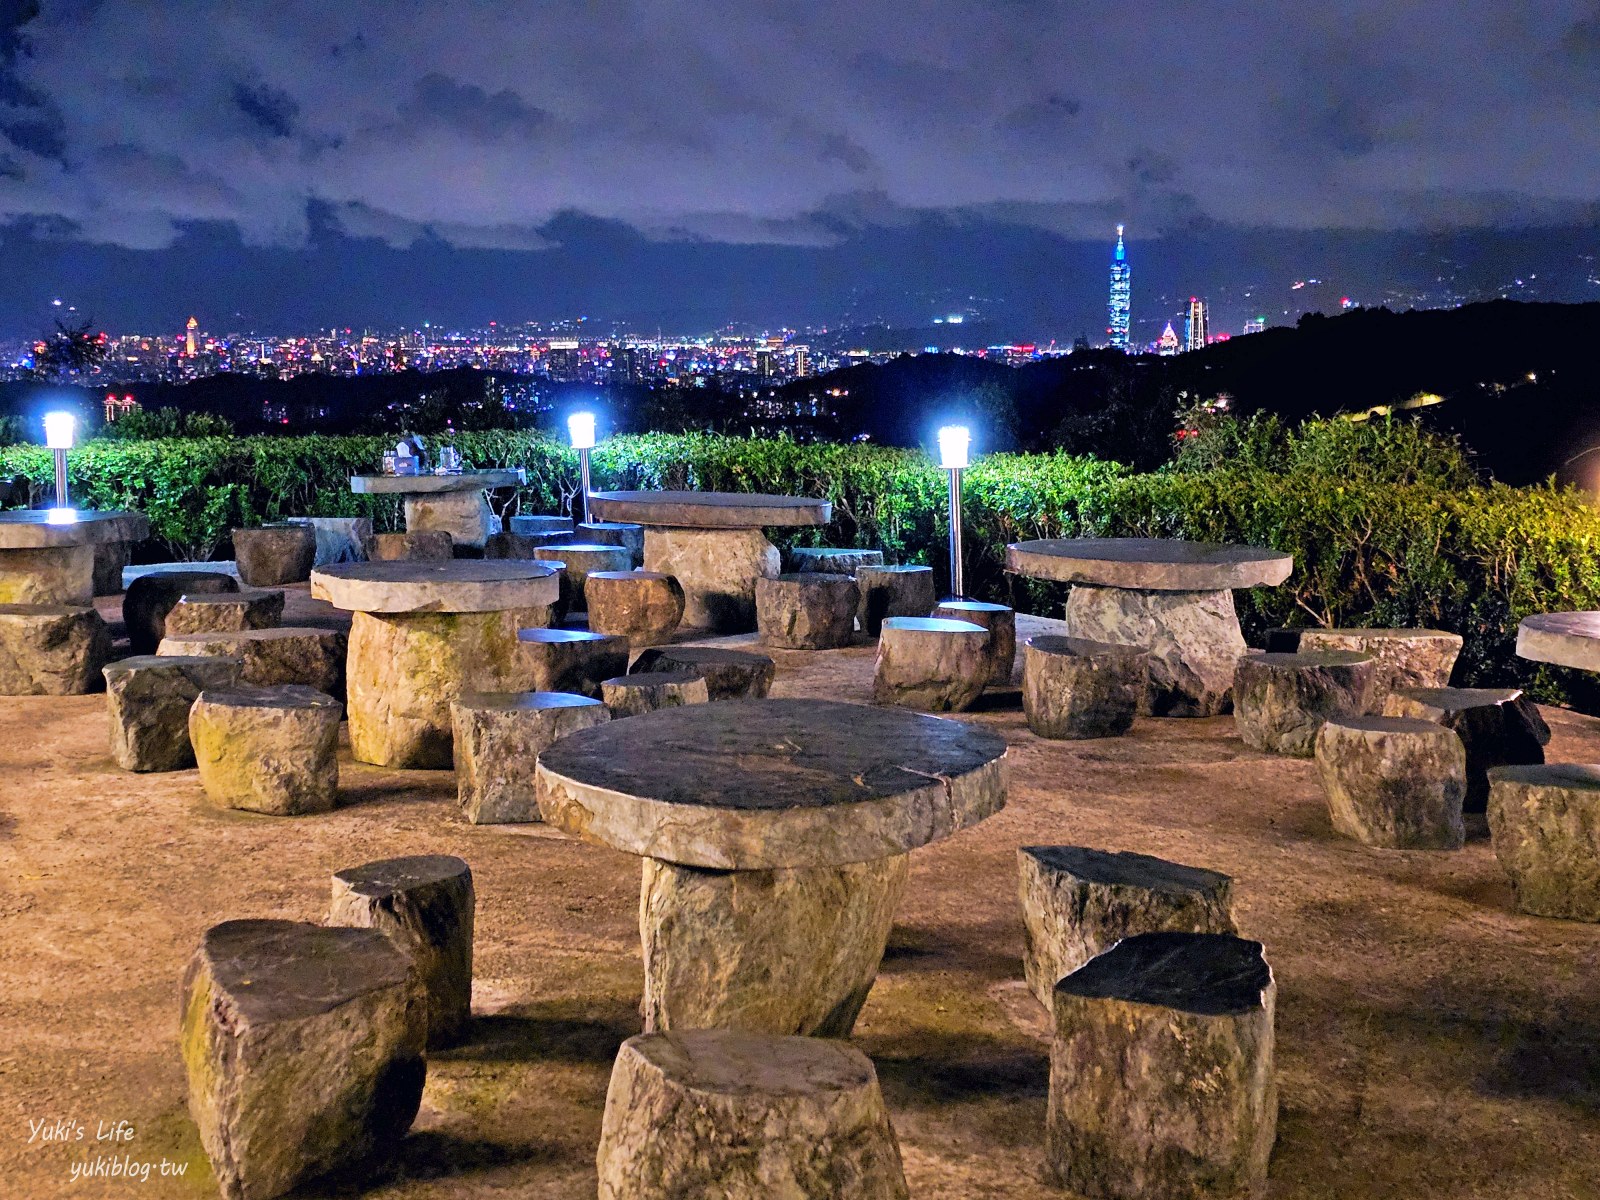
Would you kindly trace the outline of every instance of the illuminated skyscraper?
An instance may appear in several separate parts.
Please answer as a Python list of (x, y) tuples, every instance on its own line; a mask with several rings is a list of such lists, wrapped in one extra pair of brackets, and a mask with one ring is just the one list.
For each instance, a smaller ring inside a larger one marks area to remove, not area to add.
[(1173, 355), (1179, 352), (1180, 342), (1170, 319), (1166, 325), (1158, 341), (1158, 353), (1162, 355)]
[(1191, 297), (1186, 325), (1185, 349), (1190, 351), (1204, 348), (1208, 340), (1208, 325), (1206, 303), (1198, 297)]
[(1110, 271), (1109, 323), (1108, 332), (1111, 347), (1127, 352), (1130, 348), (1131, 272), (1127, 262), (1123, 236), (1124, 226), (1117, 225), (1117, 239)]
[(1266, 327), (1266, 317), (1262, 315), (1247, 319), (1244, 324), (1243, 333), (1247, 335), (1264, 331)]
[(198, 322), (196, 316), (191, 316), (188, 320), (186, 328), (186, 355), (191, 358), (197, 356), (197, 338), (196, 331), (198, 327)]

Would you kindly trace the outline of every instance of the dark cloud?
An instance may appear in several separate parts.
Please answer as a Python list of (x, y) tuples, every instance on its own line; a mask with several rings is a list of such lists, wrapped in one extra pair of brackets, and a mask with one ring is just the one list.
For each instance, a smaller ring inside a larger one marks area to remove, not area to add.
[(300, 106), (286, 90), (258, 82), (253, 83), (239, 82), (232, 87), (231, 97), (233, 105), (258, 131), (271, 137), (288, 138), (294, 135), (296, 121), (300, 113)]
[(493, 141), (509, 135), (531, 136), (540, 132), (551, 120), (550, 114), (529, 104), (514, 90), (506, 87), (492, 93), (475, 84), (462, 82), (437, 72), (430, 72), (415, 83), (413, 96), (401, 107), (402, 122), (416, 126), (441, 125), (454, 132), (483, 141)]

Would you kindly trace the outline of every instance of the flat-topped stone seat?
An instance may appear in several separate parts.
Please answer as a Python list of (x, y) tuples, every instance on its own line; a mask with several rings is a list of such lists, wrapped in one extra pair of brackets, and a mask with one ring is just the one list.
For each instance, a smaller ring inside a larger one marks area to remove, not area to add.
[(791, 573), (811, 573), (839, 574), (853, 576), (859, 567), (883, 565), (884, 557), (882, 550), (873, 548), (795, 547), (789, 551)]
[(237, 594), (240, 589), (238, 579), (231, 574), (219, 571), (185, 569), (159, 572), (139, 576), (128, 583), (122, 604), (122, 612), (130, 649), (136, 655), (154, 654), (166, 633), (165, 622), (167, 614), (186, 596)]
[(332, 696), (298, 684), (269, 687), (231, 687), (202, 690), (189, 711), (189, 734), (204, 790), (210, 801), (225, 807), (286, 816), (329, 811), (335, 806), (338, 783), (337, 743), (342, 706)]
[(630, 522), (608, 521), (591, 521), (575, 525), (572, 541), (622, 546), (630, 552), (634, 567), (643, 561), (644, 529), (642, 525)]
[(202, 690), (233, 688), (241, 683), (243, 659), (217, 656), (134, 656), (104, 666), (111, 755), (120, 768), (137, 772), (181, 771), (196, 766), (188, 729), (189, 711)]
[(602, 682), (602, 700), (614, 718), (634, 716), (664, 708), (710, 702), (706, 680), (695, 671), (650, 671), (610, 678)]
[(1137, 853), (1103, 851), (1073, 846), (1025, 846), (1018, 849), (1019, 893), (1024, 925), (1024, 968), (1028, 985), (1041, 1004), (1050, 1009), (1055, 983), (1127, 936), (1162, 931), (1221, 934), (1236, 933), (1230, 876)]
[(884, 619), (880, 632), (873, 687), (873, 702), (930, 712), (964, 711), (975, 703), (989, 680), (991, 664), (988, 654), (989, 631), (971, 622), (920, 617), (892, 617)]
[(415, 963), (426, 994), (428, 1049), (445, 1048), (461, 1040), (470, 1019), (475, 908), (475, 893), (471, 871), (465, 860), (449, 855), (418, 855), (380, 860), (334, 872), (327, 925), (375, 929), (406, 951)]
[(764, 644), (786, 649), (833, 649), (849, 645), (853, 639), (859, 596), (857, 585), (849, 576), (812, 572), (757, 579), (755, 593), (758, 632)]
[(659, 572), (625, 570), (590, 572), (584, 583), (589, 626), (592, 631), (625, 637), (633, 647), (648, 646), (664, 640), (677, 628), (683, 616), (685, 601), (683, 589), (674, 577)]
[(87, 605), (41, 604), (6, 604), (0, 604), (0, 695), (77, 695), (94, 691), (101, 681), (101, 669), (111, 655), (112, 643), (109, 629), (94, 607)]
[(1494, 853), (1510, 879), (1517, 909), (1535, 915), (1600, 923), (1600, 766), (1569, 764), (1499, 766), (1489, 770), (1488, 822)]
[(1461, 635), (1434, 629), (1301, 628), (1271, 630), (1267, 638), (1266, 651), (1293, 653), (1302, 651), (1343, 650), (1369, 654), (1377, 659), (1378, 667), (1374, 687), (1374, 706), (1380, 708), (1389, 691), (1402, 687), (1443, 687), (1448, 685), (1450, 676), (1463, 644)]
[(1466, 750), (1455, 732), (1439, 724), (1418, 718), (1376, 717), (1342, 717), (1326, 720), (1316, 737), (1314, 751), (1318, 774), (1328, 801), (1331, 820), (1335, 831), (1368, 845), (1396, 849), (1459, 849), (1465, 842), (1463, 807), (1467, 786)]
[(130, 545), (149, 536), (149, 520), (141, 513), (116, 511), (26, 509), (0, 512), (0, 604), (85, 605), (96, 595), (111, 595), (121, 589), (121, 569), (128, 561)]
[(626, 672), (630, 650), (628, 638), (582, 630), (533, 628), (519, 631), (518, 638), (528, 666), (532, 691), (565, 692), (599, 699), (602, 681)]
[(629, 673), (664, 671), (671, 672), (686, 671), (699, 674), (706, 682), (710, 700), (757, 699), (767, 697), (775, 675), (775, 664), (770, 657), (754, 652), (703, 646), (670, 646), (647, 649), (635, 661)]
[(1079, 739), (1122, 736), (1130, 729), (1146, 695), (1147, 654), (1140, 648), (1049, 634), (1030, 637), (1024, 645), (1022, 696), (1026, 721), (1034, 735), (1054, 739)]
[(1600, 671), (1600, 611), (1579, 611), (1530, 615), (1519, 622), (1516, 650), (1518, 656), (1528, 660), (1590, 671)]
[(529, 514), (518, 514), (510, 518), (510, 532), (520, 535), (529, 536), (554, 534), (571, 536), (575, 529), (575, 524), (572, 518), (558, 515)]
[(926, 617), (936, 605), (937, 599), (934, 576), (931, 567), (912, 565), (877, 565), (861, 564), (854, 574), (861, 600), (857, 615), (861, 631), (869, 637), (875, 638), (880, 634), (883, 620), (893, 617)]
[(1046, 1167), (1051, 1179), (1078, 1194), (1110, 1200), (1251, 1195), (1264, 1185), (1276, 1131), (1277, 1099), (1274, 1059), (1275, 984), (1260, 943), (1222, 934), (1156, 932), (1129, 936), (1058, 982), (1053, 993), (1054, 1022), (1046, 1132)]
[(414, 531), (377, 533), (369, 534), (363, 542), (363, 552), (365, 560), (375, 562), (445, 562), (454, 558), (454, 542), (449, 532), (442, 530), (418, 530)]
[(180, 1045), (188, 1082), (188, 1106), (224, 1197), (276, 1197), (328, 1173), (383, 1159), (396, 1149), (419, 1109), (425, 1077), (426, 1006), (409, 956), (378, 931), (276, 920), (235, 920), (208, 929), (183, 981)]
[(287, 517), (287, 523), (305, 525), (312, 528), (316, 542), (314, 567), (346, 562), (364, 561), (364, 539), (373, 532), (372, 519), (362, 516)]
[(308, 580), (315, 563), (317, 546), (315, 529), (299, 524), (284, 524), (253, 528), (236, 528), (231, 533), (240, 581), (250, 587), (274, 587)]
[(535, 692), (510, 693), (464, 693), (451, 700), (455, 770), (458, 784), (458, 803), (466, 819), (473, 824), (534, 823), (540, 820), (534, 778), (530, 767), (539, 754), (561, 737), (610, 719), (609, 710), (597, 700), (571, 693)]
[(540, 553), (541, 558), (565, 563), (567, 584), (570, 590), (570, 608), (574, 611), (584, 611), (586, 604), (586, 582), (589, 574), (605, 572), (627, 572), (633, 569), (632, 557), (626, 547), (596, 543), (565, 541), (543, 547)]
[(483, 558), (493, 560), (529, 560), (541, 558), (544, 546), (573, 541), (570, 531), (532, 534), (505, 531), (489, 536), (485, 541)]
[(996, 603), (959, 599), (940, 601), (931, 614), (933, 618), (966, 621), (982, 626), (990, 634), (987, 650), (990, 665), (989, 686), (1004, 687), (1009, 685), (1014, 670), (1017, 647), (1015, 613), (1011, 607)]
[(870, 1059), (849, 1045), (812, 1038), (760, 1036), (736, 1031), (690, 1030), (634, 1036), (622, 1044), (611, 1074), (597, 1158), (600, 1200), (683, 1200), (689, 1196), (750, 1200), (784, 1197), (838, 1200), (901, 1200), (908, 1196), (899, 1151)]
[(281, 626), (269, 628), (167, 635), (158, 646), (158, 655), (218, 655), (243, 659), (243, 679), (246, 684), (265, 687), (290, 684), (302, 685), (338, 697), (344, 697), (347, 636), (341, 631), (315, 627)]
[(1420, 718), (1442, 724), (1460, 737), (1466, 752), (1467, 790), (1463, 811), (1471, 815), (1485, 812), (1489, 793), (1488, 770), (1502, 765), (1536, 765), (1544, 763), (1543, 747), (1550, 740), (1550, 730), (1538, 710), (1519, 688), (1423, 688), (1395, 690), (1384, 702), (1383, 715)]
[(1312, 757), (1316, 735), (1323, 722), (1332, 718), (1359, 716), (1369, 711), (1379, 664), (1374, 656), (1359, 652), (1329, 650), (1294, 653), (1251, 653), (1239, 658), (1233, 688), (1234, 721), (1237, 732), (1246, 745), (1257, 750), (1300, 757)]
[(177, 635), (191, 633), (228, 632), (279, 627), (286, 598), (282, 589), (251, 589), (231, 593), (225, 592), (186, 594), (167, 612), (163, 622), (164, 634)]

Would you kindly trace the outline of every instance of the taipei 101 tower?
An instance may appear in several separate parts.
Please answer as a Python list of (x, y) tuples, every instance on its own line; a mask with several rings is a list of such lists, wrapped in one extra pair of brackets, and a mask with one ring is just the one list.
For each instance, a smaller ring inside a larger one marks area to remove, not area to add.
[(1109, 322), (1108, 330), (1110, 347), (1127, 352), (1130, 347), (1131, 273), (1127, 260), (1123, 237), (1124, 226), (1117, 225), (1117, 240), (1110, 269)]

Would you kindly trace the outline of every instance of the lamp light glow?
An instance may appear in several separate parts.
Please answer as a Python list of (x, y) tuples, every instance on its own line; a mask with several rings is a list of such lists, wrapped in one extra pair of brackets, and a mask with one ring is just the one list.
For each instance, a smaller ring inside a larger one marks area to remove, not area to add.
[(938, 436), (940, 467), (944, 469), (964, 469), (969, 465), (970, 431), (966, 426), (946, 426), (939, 429)]
[(568, 419), (568, 427), (572, 448), (581, 450), (594, 448), (596, 441), (596, 418), (594, 413), (585, 411), (571, 414)]
[(44, 423), (47, 447), (53, 450), (65, 450), (73, 448), (76, 419), (73, 413), (61, 411), (47, 413), (44, 417)]

